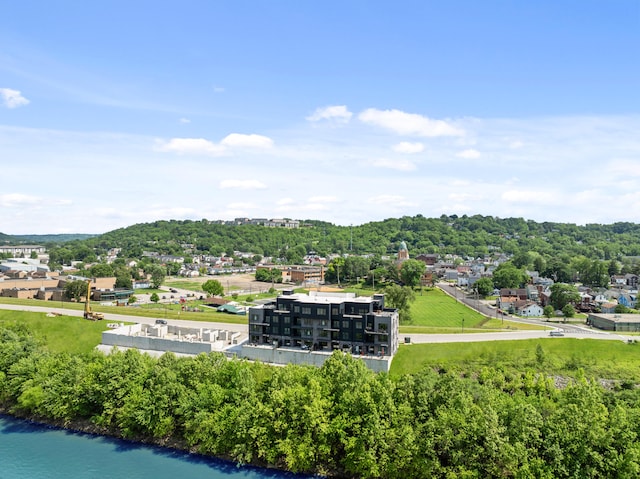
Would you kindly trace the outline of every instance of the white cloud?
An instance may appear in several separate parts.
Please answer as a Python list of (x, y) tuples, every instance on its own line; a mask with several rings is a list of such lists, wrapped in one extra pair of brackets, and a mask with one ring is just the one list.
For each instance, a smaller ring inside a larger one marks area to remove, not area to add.
[(368, 198), (368, 202), (372, 204), (389, 206), (396, 207), (412, 206), (416, 206), (414, 202), (407, 201), (405, 197), (397, 195), (381, 195), (377, 196)]
[(227, 205), (227, 208), (233, 210), (242, 210), (255, 209), (256, 207), (255, 203), (247, 202), (235, 202)]
[(323, 120), (327, 120), (339, 123), (348, 123), (352, 116), (352, 112), (349, 111), (345, 105), (337, 105), (335, 106), (329, 106), (316, 109), (312, 115), (305, 118), (309, 121), (314, 122)]
[(540, 190), (509, 190), (501, 193), (501, 198), (504, 202), (515, 203), (524, 203), (532, 205), (546, 205), (550, 206), (555, 205), (562, 204), (563, 201), (560, 195), (552, 191)]
[(7, 207), (15, 207), (29, 205), (35, 205), (40, 204), (43, 200), (38, 197), (23, 194), (15, 193), (11, 193), (7, 194), (0, 194), (0, 206)]
[(225, 91), (225, 87), (215, 86), (213, 88), (214, 92), (219, 93), (221, 93)]
[(523, 142), (519, 141), (520, 140), (516, 140), (509, 143), (509, 148), (514, 149), (518, 149), (523, 147), (524, 146)]
[(20, 91), (7, 88), (0, 88), (0, 96), (4, 104), (8, 108), (15, 108), (26, 105), (30, 103), (28, 99), (23, 96)]
[(168, 141), (157, 141), (157, 150), (165, 152), (173, 152), (181, 155), (189, 154), (215, 156), (219, 156), (230, 153), (233, 148), (261, 148), (265, 149), (273, 146), (273, 140), (265, 136), (253, 134), (244, 134), (232, 133), (227, 136), (218, 144), (202, 138), (173, 138)]
[(179, 119), (179, 121), (180, 123), (185, 124), (191, 123), (191, 120), (187, 118), (183, 118), (185, 117)]
[(174, 138), (166, 142), (159, 144), (158, 149), (165, 152), (171, 152), (179, 154), (193, 154), (217, 156), (224, 154), (225, 148), (210, 141), (202, 138)]
[(465, 132), (442, 120), (433, 120), (421, 115), (409, 113), (394, 109), (392, 110), (381, 110), (370, 108), (360, 113), (358, 117), (364, 123), (371, 124), (388, 129), (402, 135), (428, 137), (451, 136), (463, 136)]
[(400, 142), (392, 147), (394, 151), (401, 153), (411, 154), (418, 153), (424, 151), (424, 144), (419, 142)]
[(405, 159), (388, 159), (380, 158), (372, 161), (371, 165), (375, 167), (393, 169), (401, 171), (411, 171), (416, 169), (415, 163), (409, 160)]
[(238, 189), (262, 189), (267, 188), (265, 184), (257, 180), (239, 180), (230, 179), (226, 180), (222, 180), (219, 186), (223, 189), (231, 189), (229, 188)]
[(220, 144), (224, 146), (243, 148), (271, 148), (273, 145), (273, 140), (265, 136), (254, 134), (244, 134), (232, 133), (223, 139)]
[(334, 196), (316, 196), (309, 198), (308, 202), (315, 203), (333, 203), (338, 201), (338, 198)]
[(481, 154), (478, 150), (472, 149), (466, 149), (464, 150), (459, 152), (455, 155), (458, 157), (466, 159), (475, 159), (480, 158)]
[(277, 205), (281, 206), (294, 204), (296, 202), (291, 198), (283, 198), (277, 201), (276, 202)]

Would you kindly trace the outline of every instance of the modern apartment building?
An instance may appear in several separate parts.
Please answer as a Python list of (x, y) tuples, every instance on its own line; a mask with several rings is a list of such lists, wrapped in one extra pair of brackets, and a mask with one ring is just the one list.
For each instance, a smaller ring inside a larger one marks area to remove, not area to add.
[(308, 294), (295, 294), (291, 291), (286, 291), (272, 302), (249, 309), (249, 344), (298, 348), (302, 350), (330, 352), (337, 349), (354, 354), (378, 356), (393, 356), (398, 349), (398, 332), (399, 322), (397, 309), (384, 308), (384, 295), (378, 294), (371, 297), (357, 297), (352, 293), (334, 293), (312, 292)]

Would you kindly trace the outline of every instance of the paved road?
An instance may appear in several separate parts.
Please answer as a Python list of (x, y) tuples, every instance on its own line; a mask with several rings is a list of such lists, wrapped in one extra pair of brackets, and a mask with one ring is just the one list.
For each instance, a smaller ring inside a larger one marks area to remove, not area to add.
[[(247, 325), (241, 324), (179, 320), (170, 319), (168, 322), (174, 325), (188, 327), (200, 327), (210, 329), (219, 329), (247, 334)], [(83, 317), (83, 310), (74, 310), (55, 307), (28, 306), (22, 305), (0, 304), (0, 309), (9, 310), (38, 312), (47, 313), (51, 312), (65, 315)], [(156, 319), (164, 319), (161, 315), (154, 317), (147, 317), (133, 316), (122, 314), (104, 313), (106, 322), (127, 322), (147, 324), (154, 324)]]

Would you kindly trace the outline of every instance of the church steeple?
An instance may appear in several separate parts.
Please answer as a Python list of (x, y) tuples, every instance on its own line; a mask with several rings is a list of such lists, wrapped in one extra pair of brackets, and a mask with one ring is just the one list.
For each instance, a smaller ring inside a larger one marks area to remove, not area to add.
[(409, 259), (409, 256), (408, 249), (406, 244), (403, 240), (400, 244), (399, 250), (397, 254), (397, 259), (400, 260), (404, 260)]

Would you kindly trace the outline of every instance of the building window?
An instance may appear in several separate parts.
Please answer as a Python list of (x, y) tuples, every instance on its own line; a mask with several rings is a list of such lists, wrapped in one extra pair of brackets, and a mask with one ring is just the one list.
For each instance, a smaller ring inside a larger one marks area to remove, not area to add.
[(251, 321), (255, 321), (254, 322), (259, 320), (259, 315), (257, 314), (252, 314), (251, 317)]
[(348, 320), (343, 320), (342, 322), (342, 326), (343, 330), (345, 328), (350, 328), (350, 321)]
[(300, 306), (296, 305), (295, 305), (293, 309), (294, 312), (299, 313), (300, 311)]
[(275, 325), (279, 324), (279, 317), (277, 316), (275, 316), (271, 318), (271, 324)]
[(363, 333), (359, 332), (355, 333), (354, 337), (356, 341), (362, 341), (363, 339)]
[(327, 312), (327, 309), (323, 307), (318, 307), (316, 311), (317, 316), (326, 316)]
[(337, 307), (333, 307), (331, 311), (333, 312), (331, 314), (334, 316), (338, 316), (339, 314), (339, 308)]
[(363, 322), (361, 321), (355, 321), (355, 329), (360, 330), (362, 330), (363, 326)]
[(349, 332), (342, 332), (341, 335), (340, 334), (342, 340), (348, 341), (350, 339), (350, 335)]
[(291, 322), (291, 317), (289, 316), (284, 316), (283, 319), (284, 324), (290, 324)]
[(290, 329), (289, 327), (285, 327), (284, 329), (284, 333), (282, 334), (286, 335), (290, 335)]
[(302, 314), (309, 315), (311, 314), (311, 308), (309, 307), (302, 307)]

